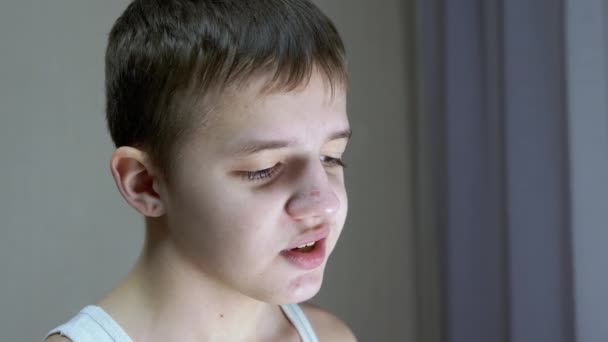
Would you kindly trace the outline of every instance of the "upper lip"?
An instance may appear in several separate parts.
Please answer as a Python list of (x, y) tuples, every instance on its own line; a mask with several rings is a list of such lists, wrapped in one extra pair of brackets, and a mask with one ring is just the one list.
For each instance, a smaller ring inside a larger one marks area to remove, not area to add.
[(321, 227), (315, 228), (309, 232), (298, 237), (287, 249), (293, 249), (311, 242), (315, 242), (321, 240), (325, 238), (329, 235), (330, 229), (328, 225), (322, 225)]

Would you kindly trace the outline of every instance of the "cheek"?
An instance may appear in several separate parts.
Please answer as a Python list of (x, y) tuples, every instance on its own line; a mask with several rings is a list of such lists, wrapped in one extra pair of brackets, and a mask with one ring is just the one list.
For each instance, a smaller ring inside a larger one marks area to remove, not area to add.
[(278, 201), (277, 197), (267, 193), (252, 194), (247, 190), (230, 189), (227, 185), (211, 184), (201, 187), (206, 190), (184, 188), (179, 199), (171, 206), (176, 209), (171, 215), (176, 218), (172, 224), (188, 245), (199, 250), (199, 254), (213, 255), (222, 254), (226, 251), (235, 258), (258, 253), (262, 250), (272, 248), (281, 241), (281, 236), (277, 232), (278, 220), (282, 207)]
[(339, 178), (334, 181), (333, 184), (334, 191), (340, 202), (340, 207), (339, 211), (336, 216), (336, 220), (344, 223), (344, 221), (348, 211), (348, 197), (343, 179), (344, 178)]
[(339, 199), (340, 203), (340, 207), (334, 218), (336, 236), (335, 234), (335, 239), (337, 241), (344, 227), (344, 226), (348, 212), (348, 197), (346, 192), (344, 186), (338, 186), (335, 191)]
[(337, 223), (338, 229), (341, 232), (344, 226), (348, 212), (348, 203), (346, 195), (342, 200), (341, 205), (341, 207), (336, 219)]

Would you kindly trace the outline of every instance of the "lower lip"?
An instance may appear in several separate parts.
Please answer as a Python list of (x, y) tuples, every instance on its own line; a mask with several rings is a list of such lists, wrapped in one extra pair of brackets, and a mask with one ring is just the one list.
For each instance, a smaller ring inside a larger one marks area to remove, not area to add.
[(316, 242), (312, 250), (307, 252), (299, 252), (296, 250), (285, 250), (281, 252), (281, 255), (287, 259), (290, 263), (302, 269), (309, 270), (319, 267), (325, 259), (326, 250), (325, 245), (325, 238)]

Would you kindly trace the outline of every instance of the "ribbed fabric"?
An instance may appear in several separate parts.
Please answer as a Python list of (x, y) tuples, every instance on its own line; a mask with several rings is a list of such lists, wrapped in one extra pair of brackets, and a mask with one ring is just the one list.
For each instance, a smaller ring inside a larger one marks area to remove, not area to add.
[[(53, 334), (57, 333), (68, 338), (73, 342), (133, 342), (123, 329), (101, 307), (93, 305), (88, 305), (81, 310), (78, 314), (65, 323), (55, 328), (48, 332), (45, 338)], [(296, 304), (288, 304), (280, 306), (283, 311), (291, 323), (293, 324), (301, 338), (302, 342), (319, 342), (309, 322), (301, 308)]]
[(58, 333), (69, 338), (72, 342), (133, 342), (123, 329), (99, 306), (89, 305), (84, 308), (75, 316), (67, 322), (55, 328), (47, 333), (47, 337), (53, 334)]

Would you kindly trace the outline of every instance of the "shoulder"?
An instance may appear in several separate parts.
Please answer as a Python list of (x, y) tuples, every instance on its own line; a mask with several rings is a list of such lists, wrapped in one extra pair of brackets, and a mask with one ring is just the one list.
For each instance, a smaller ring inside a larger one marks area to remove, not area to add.
[(308, 303), (301, 303), (299, 305), (306, 315), (320, 341), (350, 342), (357, 341), (351, 329), (340, 319), (331, 313), (315, 305)]
[(71, 340), (66, 337), (62, 336), (59, 334), (54, 334), (45, 339), (45, 342), (71, 342)]

